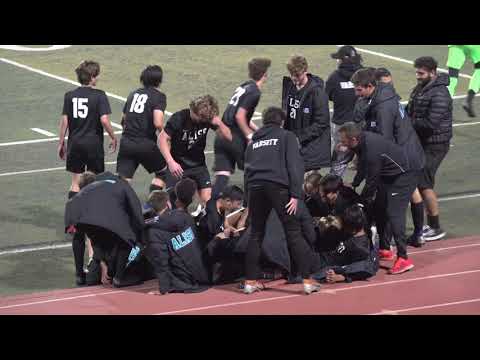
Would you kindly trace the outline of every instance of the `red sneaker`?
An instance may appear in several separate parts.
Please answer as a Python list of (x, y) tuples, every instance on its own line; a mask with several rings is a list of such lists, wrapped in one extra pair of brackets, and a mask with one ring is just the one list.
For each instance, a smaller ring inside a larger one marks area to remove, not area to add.
[(382, 260), (389, 261), (393, 261), (394, 259), (394, 255), (393, 251), (389, 250), (384, 250), (380, 249), (379, 252), (379, 259)]
[(394, 264), (394, 266), (387, 272), (390, 274), (400, 274), (410, 270), (414, 268), (413, 262), (409, 259), (405, 259), (400, 257), (398, 257)]

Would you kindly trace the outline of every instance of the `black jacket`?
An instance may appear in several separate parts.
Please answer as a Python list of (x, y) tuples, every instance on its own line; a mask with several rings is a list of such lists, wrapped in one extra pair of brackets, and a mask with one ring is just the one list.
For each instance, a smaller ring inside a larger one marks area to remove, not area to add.
[(333, 102), (333, 113), (332, 122), (338, 125), (342, 125), (346, 122), (349, 122), (353, 120), (353, 111), (357, 98), (353, 84), (350, 80), (352, 76), (357, 70), (362, 68), (362, 66), (358, 64), (351, 64), (341, 63), (338, 68), (331, 74), (327, 80), (325, 90), (329, 98), (329, 100)]
[(147, 257), (153, 266), (154, 270), (159, 282), (159, 288), (161, 293), (173, 292), (199, 292), (207, 289), (210, 281), (209, 274), (204, 255), (197, 234), (193, 218), (183, 210), (173, 210), (162, 215), (154, 222), (148, 225), (146, 231), (146, 240), (147, 244), (146, 253)]
[(142, 206), (135, 192), (127, 182), (119, 177), (109, 172), (107, 172), (97, 175), (96, 181), (88, 185), (84, 188), (74, 197), (66, 203), (65, 214), (65, 227), (67, 228), (71, 225), (84, 224), (97, 226), (113, 232), (130, 245), (133, 246), (142, 241), (142, 231), (144, 227), (144, 219), (142, 213)]
[(366, 182), (361, 194), (362, 198), (368, 201), (372, 199), (377, 189), (381, 177), (390, 177), (397, 176), (408, 171), (420, 169), (411, 169), (409, 163), (414, 161), (410, 161), (402, 147), (386, 139), (382, 136), (365, 130), (360, 136), (360, 142), (354, 150), (359, 159), (357, 173), (352, 183), (353, 187), (358, 187), (365, 178)]
[(320, 196), (316, 196), (310, 199), (310, 201), (306, 204), (309, 208), (311, 214), (315, 217), (325, 217), (329, 215), (336, 216), (342, 216), (347, 208), (355, 204), (357, 204), (361, 201), (361, 197), (352, 189), (348, 187), (344, 186), (339, 190), (335, 204), (332, 205), (324, 201)]
[(266, 125), (254, 133), (252, 141), (247, 147), (245, 154), (245, 162), (244, 183), (246, 191), (253, 183), (258, 182), (267, 181), (280, 184), (290, 189), (290, 197), (300, 199), (302, 195), (302, 189), (304, 172), (302, 159), (300, 156), (298, 141), (294, 134), (277, 126), (271, 125)]
[(437, 78), (429, 83), (424, 87), (417, 85), (412, 92), (407, 107), (407, 111), (412, 119), (414, 127), (423, 145), (424, 144), (433, 144), (448, 143), (452, 137), (452, 124), (453, 120), (452, 116), (453, 106), (453, 102), (447, 87), (449, 84), (449, 78), (447, 74), (439, 74)]
[(345, 276), (347, 283), (356, 280), (365, 280), (375, 275), (379, 269), (378, 248), (372, 244), (369, 238), (365, 236), (358, 238), (351, 237), (339, 245), (335, 251), (325, 253), (315, 254), (315, 269), (312, 278), (318, 281), (323, 281), (326, 277), (326, 272), (330, 269), (334, 270), (336, 274), (341, 274)]
[[(400, 97), (391, 84), (379, 83), (376, 88), (371, 98), (367, 101), (367, 105), (363, 108), (365, 125), (364, 130), (376, 133), (381, 135), (385, 138), (401, 146), (406, 153), (408, 159), (411, 159), (410, 168), (418, 170), (423, 168), (425, 163), (424, 152), (419, 139), (403, 106), (400, 102)], [(365, 100), (361, 99), (364, 101), (359, 100), (359, 107), (362, 108)]]
[[(324, 90), (324, 83), (322, 79), (312, 74), (308, 74), (309, 80), (304, 90), (303, 96), (300, 102), (295, 122), (287, 121), (284, 127), (285, 129), (293, 132), (298, 138), (301, 145), (301, 154), (305, 163), (305, 170), (307, 171), (329, 166), (331, 162), (331, 149), (330, 118), (328, 98)], [(288, 95), (291, 90), (295, 89), (295, 86), (289, 77), (284, 77), (282, 91), (282, 107), (285, 112), (288, 108)]]

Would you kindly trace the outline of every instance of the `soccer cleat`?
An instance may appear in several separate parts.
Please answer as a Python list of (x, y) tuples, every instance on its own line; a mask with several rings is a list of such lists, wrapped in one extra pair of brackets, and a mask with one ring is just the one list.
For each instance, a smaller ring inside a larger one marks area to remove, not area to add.
[(389, 250), (386, 250), (380, 249), (378, 255), (379, 253), (379, 260), (387, 261), (391, 261), (394, 260), (394, 255), (393, 251)]
[(428, 226), (424, 226), (423, 230), (422, 237), (425, 241), (433, 241), (442, 239), (446, 234), (447, 233), (440, 228), (436, 229), (435, 229), (427, 225)]
[(462, 105), (463, 108), (466, 112), (468, 116), (472, 118), (475, 117), (476, 117), (476, 115), (473, 108), (473, 103), (468, 101), (467, 101)]
[(394, 264), (394, 266), (387, 272), (390, 274), (400, 274), (410, 270), (414, 268), (413, 262), (409, 259), (405, 259), (400, 257), (398, 257)]
[(315, 282), (311, 283), (305, 283), (304, 281), (303, 285), (304, 289), (304, 293), (307, 295), (309, 295), (320, 290), (320, 284)]
[(251, 294), (255, 292), (264, 290), (265, 288), (265, 287), (262, 283), (258, 282), (254, 283), (256, 284), (251, 284), (245, 283), (244, 286), (243, 290), (244, 294)]

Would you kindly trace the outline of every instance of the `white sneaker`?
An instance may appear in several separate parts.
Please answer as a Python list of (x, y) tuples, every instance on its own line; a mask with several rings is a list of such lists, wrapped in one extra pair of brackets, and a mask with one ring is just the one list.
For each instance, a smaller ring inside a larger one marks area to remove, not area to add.
[(314, 283), (308, 284), (304, 283), (303, 285), (304, 289), (304, 293), (307, 295), (309, 295), (320, 290), (320, 284), (318, 283)]
[(266, 287), (262, 284), (258, 282), (254, 285), (246, 284), (245, 282), (243, 290), (244, 294), (251, 294), (255, 292), (264, 290), (265, 288)]
[(442, 239), (446, 234), (446, 232), (441, 229), (434, 229), (427, 225), (423, 226), (423, 231), (421, 237), (426, 241), (433, 241)]

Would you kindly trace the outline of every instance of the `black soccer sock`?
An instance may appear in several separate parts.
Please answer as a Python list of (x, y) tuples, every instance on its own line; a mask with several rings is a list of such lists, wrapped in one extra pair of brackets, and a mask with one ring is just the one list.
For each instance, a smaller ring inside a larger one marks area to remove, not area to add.
[(74, 197), (78, 192), (70, 191), (68, 193), (68, 199), (70, 199)]
[(432, 216), (428, 215), (428, 223), (431, 228), (435, 229), (439, 229), (440, 227), (439, 220), (439, 216)]
[(72, 241), (72, 246), (74, 257), (75, 267), (77, 276), (82, 275), (84, 272), (83, 267), (84, 263), (85, 245), (85, 234), (82, 232), (77, 231), (74, 235)]
[(165, 188), (154, 184), (151, 184), (149, 189), (150, 193), (154, 191), (160, 190), (159, 191), (165, 190), (163, 189)]
[(419, 203), (411, 203), (411, 213), (414, 226), (414, 232), (418, 234), (422, 231), (424, 223), (424, 206), (423, 201)]
[(213, 184), (212, 193), (212, 197), (213, 199), (217, 199), (228, 184), (229, 180), (229, 176), (221, 175), (217, 175), (216, 178), (214, 186)]
[(472, 103), (475, 96), (475, 94), (474, 90), (470, 89), (468, 92), (466, 101), (469, 105), (470, 104)]

